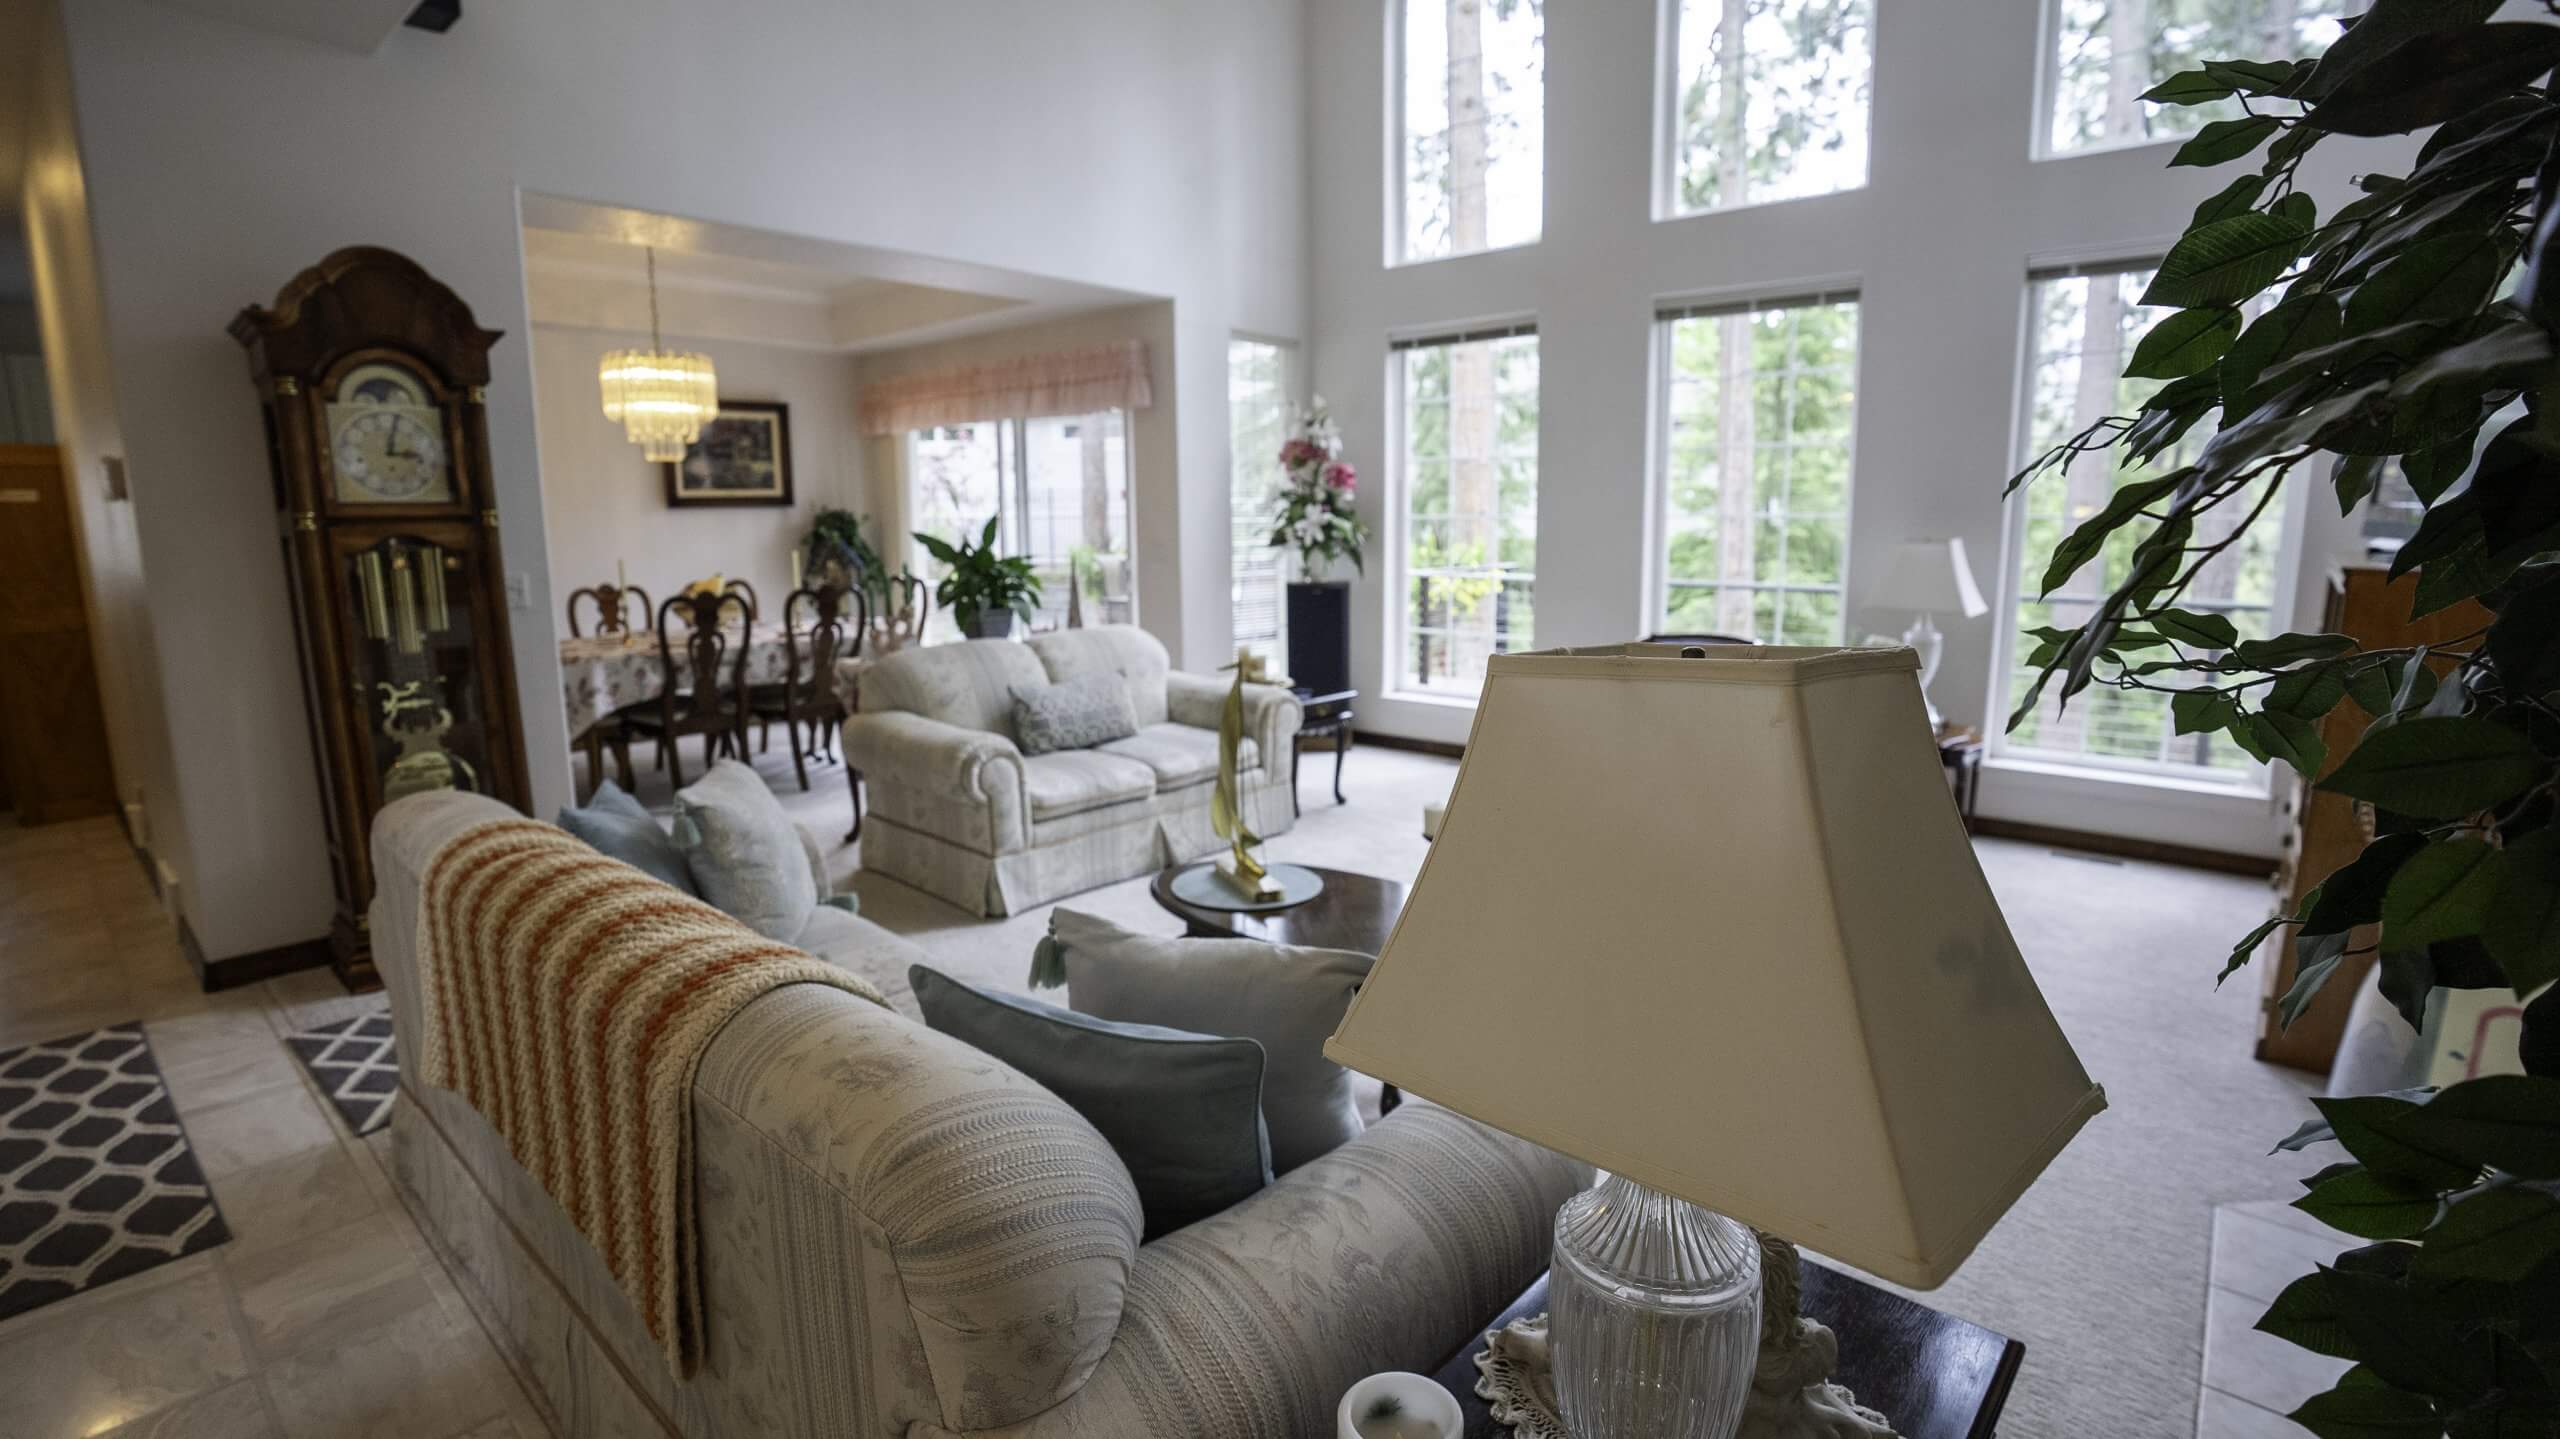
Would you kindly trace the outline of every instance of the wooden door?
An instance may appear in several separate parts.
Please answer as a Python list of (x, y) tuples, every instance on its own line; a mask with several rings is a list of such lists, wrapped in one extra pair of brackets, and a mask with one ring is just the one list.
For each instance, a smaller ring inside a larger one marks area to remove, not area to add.
[(0, 676), (0, 775), (21, 823), (40, 824), (113, 812), (116, 797), (65, 478), (56, 446), (0, 446)]
[[(2279, 1007), (2297, 973), (2292, 929), (2277, 929), (2260, 949), (2263, 980), (2257, 1058), (2326, 1075), (2341, 1044), (2354, 998), (2368, 983), (2376, 960), (2370, 953), (2347, 958), (2290, 1028), (2280, 1024)], [(2327, 631), (2351, 635), (2362, 649), (2445, 644), (2485, 628), (2494, 617), (2475, 601), (2465, 601), (2417, 620), (2409, 617), (2416, 590), (2415, 575), (2392, 580), (2382, 566), (2348, 566), (2330, 581), (2323, 622)], [(2296, 780), (2291, 800), (2299, 817), (2282, 891), (2285, 914), (2297, 913), (2304, 897), (2333, 871), (2356, 858), (2369, 839), (2369, 816), (2359, 804), (2335, 793), (2310, 789)], [(2372, 718), (2351, 698), (2338, 704), (2323, 720), (2320, 731), (2332, 768), (2352, 750)], [(2361, 926), (2352, 933), (2350, 948), (2367, 949), (2377, 941), (2377, 927)], [(2453, 666), (2449, 658), (2430, 663), (2440, 676)], [(2278, 767), (2280, 782), (2292, 772)]]

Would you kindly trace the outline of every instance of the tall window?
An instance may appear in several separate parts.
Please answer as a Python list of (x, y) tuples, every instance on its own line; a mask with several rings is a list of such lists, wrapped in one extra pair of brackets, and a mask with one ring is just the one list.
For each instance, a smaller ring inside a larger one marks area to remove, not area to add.
[[(2136, 303), (2151, 278), (2147, 272), (2046, 275), (2031, 282), (2022, 463), (2106, 415), (2130, 415), (2163, 382), (2119, 378), (2139, 338), (2169, 310)], [(2113, 450), (2087, 456), (2063, 475), (2043, 474), (2010, 501), (2009, 623), (2003, 628), (2001, 719), (2031, 687), (2035, 673), (2022, 663), (2037, 643), (2026, 632), (2044, 626), (2077, 627), (2131, 570), (2131, 556), (2145, 525), (2119, 528), (2096, 556), (2048, 595), (2039, 595), (2048, 558), (2064, 535), (2104, 507), (2120, 484), (2156, 476), (2192, 461), (2212, 427), (2206, 422), (2149, 465), (2120, 469)], [(2220, 733), (2176, 735), (2167, 694), (2091, 686), (2057, 714), (2050, 695), (2020, 727), (1996, 741), (2006, 751), (2062, 760), (2255, 782), (2261, 767)], [(2268, 516), (2200, 570), (2180, 603), (2183, 608), (2227, 615), (2243, 638), (2267, 637), (2280, 591), (2278, 559), (2289, 521), (2281, 496)], [(2243, 519), (2248, 506), (2228, 503), (2198, 514), (2191, 545), (2202, 548), (2224, 540)]]
[(1292, 420), (1288, 350), (1279, 344), (1238, 338), (1229, 344), (1231, 507), (1231, 608), (1235, 643), (1278, 666), (1285, 661), (1285, 614), (1286, 552), (1269, 544), (1284, 474), (1276, 459)]
[(2245, 113), (2236, 99), (2195, 106), (2163, 106), (2141, 101), (2141, 94), (2174, 74), (2235, 55), (2272, 58), (2315, 56), (2338, 38), (2350, 0), (2048, 0), (2052, 49), (2047, 79), (2050, 112), (2045, 149), (2053, 153), (2187, 135), (2211, 121), (2239, 118)]
[(1665, 429), (1660, 445), (1664, 589), (1660, 610), (1664, 633), (1722, 633), (1774, 644), (1831, 644), (1842, 638), (1842, 593), (1851, 491), (1858, 306), (1854, 299), (1819, 298), (1738, 308), (1704, 308), (1668, 313), (1657, 324), (1657, 373), (1664, 392), (1657, 408)]
[(1399, 613), (1401, 663), (1391, 685), (1404, 691), (1472, 697), (1480, 690), (1488, 655), (1529, 648), (1533, 635), (1539, 428), (1539, 350), (1535, 332), (1523, 329), (1396, 345), (1401, 431), (1402, 602)]
[(1871, 74), (1872, 0), (1678, 0), (1672, 16), (1675, 52), (1669, 120), (1667, 212), (1675, 215), (1858, 188), (1867, 182)]
[[(914, 431), (908, 437), (908, 470), (915, 528), (950, 540), (976, 542), (988, 517), (999, 519), (998, 544), (1005, 553), (1032, 558), (1044, 591), (1032, 626), (1045, 629), (1063, 625), (1069, 613), (1071, 574), (1086, 624), (1126, 622), (1135, 618), (1127, 415), (1116, 408), (1088, 415), (979, 422)], [(943, 567), (917, 545), (910, 563), (929, 582), (938, 581)], [(936, 609), (931, 635), (944, 639), (957, 632), (947, 611)]]
[(1397, 256), (1410, 262), (1534, 242), (1541, 233), (1543, 186), (1543, 0), (1402, 0), (1400, 182)]

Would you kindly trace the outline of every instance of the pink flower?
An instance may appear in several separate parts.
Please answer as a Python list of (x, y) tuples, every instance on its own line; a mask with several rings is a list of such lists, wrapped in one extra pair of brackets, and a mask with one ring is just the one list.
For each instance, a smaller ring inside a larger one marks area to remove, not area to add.
[(1346, 462), (1336, 461), (1326, 466), (1323, 475), (1325, 482), (1333, 488), (1348, 494), (1355, 486), (1357, 477), (1355, 469)]
[(1280, 463), (1285, 467), (1294, 467), (1311, 461), (1320, 457), (1316, 447), (1302, 438), (1292, 438), (1285, 443), (1280, 453)]

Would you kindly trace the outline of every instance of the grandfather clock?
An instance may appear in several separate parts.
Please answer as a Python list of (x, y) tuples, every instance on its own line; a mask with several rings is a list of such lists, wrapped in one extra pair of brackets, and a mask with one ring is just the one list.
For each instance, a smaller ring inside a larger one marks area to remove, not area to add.
[(272, 307), (246, 307), (228, 330), (247, 351), (259, 396), (335, 885), (333, 967), (352, 988), (376, 984), (365, 914), (374, 890), (368, 836), (376, 812), (400, 796), (444, 787), (479, 791), (527, 808), (527, 774), (507, 624), (499, 531), (483, 407), (489, 350), (501, 333), (479, 328), (465, 302), (409, 259), (383, 248), (353, 247), (335, 252), (285, 285)]

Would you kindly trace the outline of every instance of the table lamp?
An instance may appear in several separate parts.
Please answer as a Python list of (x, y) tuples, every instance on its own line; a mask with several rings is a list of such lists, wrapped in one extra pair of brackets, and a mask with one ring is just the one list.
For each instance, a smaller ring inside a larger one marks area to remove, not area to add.
[[(1896, 547), (1880, 585), (1866, 597), (1873, 607), (1914, 612), (1914, 620), (1902, 638), (1919, 655), (1919, 686), (1924, 698), (1937, 670), (1944, 641), (1933, 616), (1942, 612), (1972, 619), (1987, 613), (1989, 607), (1980, 593), (1960, 538), (1905, 539)], [(1940, 718), (1932, 701), (1926, 711), (1933, 730)]]
[[(1737, 1424), (1762, 1338), (1759, 1231), (1788, 1263), (1770, 1293), (1792, 1310), (1794, 1241), (1907, 1286), (1940, 1284), (2103, 1101), (2043, 1002), (1984, 879), (1944, 783), (1910, 651), (1634, 644), (1492, 657), (1465, 757), (1440, 831), (1387, 946), (1324, 1052), (1340, 1063), (1607, 1172), (1556, 1217), (1550, 1332), (1561, 1417), (1577, 1439), (1726, 1439)], [(1819, 1327), (1772, 1311), (1771, 1342), (1787, 1346)]]

